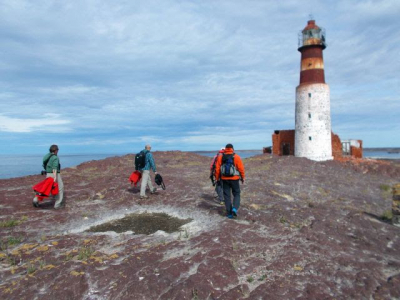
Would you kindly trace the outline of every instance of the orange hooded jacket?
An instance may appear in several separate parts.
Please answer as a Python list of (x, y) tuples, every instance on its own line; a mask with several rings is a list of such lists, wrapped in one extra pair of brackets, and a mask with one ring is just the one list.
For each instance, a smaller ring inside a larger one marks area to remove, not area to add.
[[(240, 176), (237, 175), (228, 177), (224, 176), (221, 177), (222, 180), (239, 180), (240, 178), (245, 179), (245, 169), (241, 159), (239, 155), (235, 153), (234, 158), (234, 165), (239, 172)], [(220, 180), (220, 170), (222, 163), (222, 159), (223, 155), (219, 155), (217, 159), (216, 167), (215, 172), (215, 176), (216, 180)], [(233, 154), (234, 152), (233, 148), (226, 148), (224, 154)]]

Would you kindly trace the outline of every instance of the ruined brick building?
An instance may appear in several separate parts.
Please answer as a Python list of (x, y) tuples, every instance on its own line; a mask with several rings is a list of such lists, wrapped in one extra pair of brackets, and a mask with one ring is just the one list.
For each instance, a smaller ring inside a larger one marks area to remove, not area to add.
[(276, 130), (272, 136), (272, 153), (278, 155), (294, 155), (298, 157), (305, 157), (317, 161), (323, 161), (345, 156), (362, 157), (362, 140), (351, 140), (341, 141), (338, 135), (335, 135), (331, 130), (330, 101), (330, 91), (329, 87), (325, 82), (323, 55), (323, 51), (326, 47), (325, 33), (324, 29), (316, 25), (315, 20), (309, 20), (307, 25), (299, 34), (299, 46), (298, 50), (301, 54), (300, 84), (296, 89), (295, 130)]

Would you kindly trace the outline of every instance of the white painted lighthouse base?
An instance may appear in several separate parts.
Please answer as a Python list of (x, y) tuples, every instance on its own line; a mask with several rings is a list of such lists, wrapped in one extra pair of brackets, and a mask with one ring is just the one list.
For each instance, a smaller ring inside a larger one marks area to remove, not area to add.
[(312, 160), (319, 161), (333, 160), (332, 151), (331, 124), (330, 111), (330, 92), (328, 84), (317, 83), (313, 84), (307, 84), (301, 85), (296, 88), (296, 101), (295, 124), (295, 157), (305, 157)]

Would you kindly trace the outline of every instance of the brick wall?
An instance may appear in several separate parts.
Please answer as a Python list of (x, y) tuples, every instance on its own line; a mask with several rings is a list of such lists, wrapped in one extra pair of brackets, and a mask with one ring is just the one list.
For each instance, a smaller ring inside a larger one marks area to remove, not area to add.
[(341, 141), (338, 135), (337, 135), (332, 132), (331, 134), (332, 136), (332, 154), (334, 158), (335, 159), (339, 158), (343, 156), (342, 151), (342, 146)]
[[(283, 144), (290, 144), (290, 155), (294, 155), (295, 137), (295, 130), (276, 130), (272, 137), (272, 154), (283, 156)], [(335, 159), (339, 159), (343, 157), (341, 140), (339, 136), (331, 132), (332, 144), (332, 155)], [(362, 144), (362, 140), (358, 140), (360, 147), (351, 146), (350, 152), (352, 157), (357, 158), (363, 158)]]
[(272, 153), (279, 156), (283, 155), (283, 144), (289, 144), (290, 146), (290, 150), (289, 155), (294, 155), (295, 137), (295, 130), (277, 130), (272, 136)]
[(355, 158), (361, 158), (363, 157), (363, 153), (362, 140), (358, 140), (359, 144), (360, 142), (360, 146), (359, 148), (354, 146), (352, 146), (350, 147), (351, 151), (351, 156)]

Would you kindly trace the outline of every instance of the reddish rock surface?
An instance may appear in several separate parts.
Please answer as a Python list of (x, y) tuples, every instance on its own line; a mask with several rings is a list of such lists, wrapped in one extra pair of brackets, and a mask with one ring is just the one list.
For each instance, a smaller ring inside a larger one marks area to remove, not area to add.
[[(127, 180), (132, 171), (133, 155), (88, 162), (62, 171), (67, 207), (63, 210), (55, 210), (50, 206), (39, 209), (32, 207), (32, 186), (43, 178), (39, 175), (0, 181), (0, 233), (1, 241), (0, 264), (0, 299), (400, 299), (400, 228), (383, 221), (381, 217), (391, 210), (392, 198), (390, 186), (400, 181), (399, 163), (371, 161), (343, 161), (315, 162), (302, 158), (261, 155), (244, 160), (248, 180), (242, 187), (242, 203), (237, 221), (224, 218), (224, 208), (217, 203), (208, 177), (210, 158), (183, 152), (155, 152), (155, 160), (168, 188), (140, 202), (137, 188), (131, 188)], [(160, 231), (150, 235), (135, 235), (131, 232), (118, 234), (113, 232), (99, 233), (85, 232), (89, 227), (139, 212), (164, 212), (172, 216), (193, 221), (183, 226), (182, 231), (170, 234)]]

